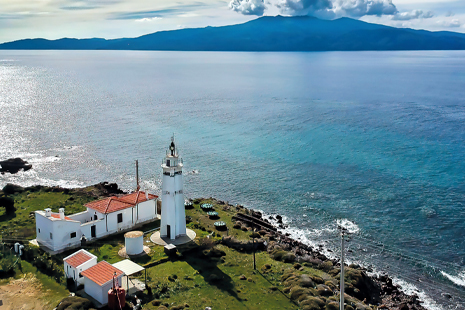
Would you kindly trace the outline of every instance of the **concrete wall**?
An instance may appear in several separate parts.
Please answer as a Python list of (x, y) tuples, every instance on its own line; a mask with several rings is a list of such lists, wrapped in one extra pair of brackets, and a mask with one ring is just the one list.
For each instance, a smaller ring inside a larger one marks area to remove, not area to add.
[[(97, 285), (96, 283), (85, 277), (84, 276), (85, 281), (84, 282), (84, 289), (86, 293), (95, 299), (99, 302), (104, 305), (108, 303), (108, 292), (112, 286), (113, 283), (114, 282), (110, 281), (102, 286)], [(122, 281), (122, 275), (118, 277), (118, 282), (121, 286)]]
[(35, 213), (36, 229), (36, 238), (38, 242), (44, 245), (49, 248), (53, 249), (54, 245), (53, 239), (50, 239), (50, 234), (51, 232), (53, 236), (53, 229), (52, 220), (45, 216), (40, 213), (46, 213), (42, 211), (36, 211)]
[(135, 224), (148, 221), (157, 217), (156, 210), (156, 199), (152, 199), (154, 200), (147, 200), (149, 201), (142, 202), (137, 205), (136, 206), (133, 211), (134, 215), (134, 224)]
[[(99, 219), (101, 220), (98, 220), (82, 224), (81, 227), (81, 233), (85, 235), (86, 239), (89, 240), (95, 239), (103, 237), (107, 235), (105, 221), (104, 219)], [(92, 239), (91, 232), (91, 227), (95, 225), (96, 233), (96, 237)]]
[[(36, 238), (38, 242), (55, 251), (61, 250), (67, 247), (80, 244), (81, 230), (80, 222), (54, 219), (44, 216), (41, 211), (35, 211), (36, 225), (36, 232), (37, 236)], [(76, 232), (76, 238), (70, 238), (70, 237), (71, 232)]]
[[(123, 210), (107, 214), (106, 225), (108, 229), (108, 233), (112, 233), (127, 229), (128, 229), (133, 226), (133, 222), (132, 224), (133, 218), (133, 208), (128, 208)], [(123, 222), (119, 223), (117, 221), (118, 214), (122, 214), (122, 218)], [(135, 217), (134, 220), (135, 222)]]

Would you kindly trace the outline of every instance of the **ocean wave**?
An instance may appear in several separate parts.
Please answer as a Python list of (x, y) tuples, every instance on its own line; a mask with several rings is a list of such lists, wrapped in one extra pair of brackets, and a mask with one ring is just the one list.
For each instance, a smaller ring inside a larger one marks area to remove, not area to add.
[(358, 233), (360, 230), (359, 226), (357, 225), (353, 222), (347, 219), (338, 219), (337, 221), (336, 219), (337, 226), (341, 227), (347, 231), (348, 233), (353, 234)]
[(393, 277), (393, 282), (394, 284), (399, 286), (401, 291), (408, 295), (417, 295), (420, 301), (421, 300), (422, 301), (422, 305), (427, 309), (432, 310), (444, 310), (445, 308), (438, 304), (432, 299), (422, 290), (421, 291), (418, 287), (411, 283), (396, 277)]
[(465, 270), (461, 272), (456, 276), (451, 275), (443, 271), (440, 271), (441, 274), (455, 284), (460, 286), (464, 286), (465, 288)]

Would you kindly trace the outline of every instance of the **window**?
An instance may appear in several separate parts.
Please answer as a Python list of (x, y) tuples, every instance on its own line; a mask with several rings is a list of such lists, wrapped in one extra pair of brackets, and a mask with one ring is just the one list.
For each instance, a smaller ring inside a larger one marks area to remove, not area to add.
[(38, 233), (40, 233), (40, 228), (38, 228)]
[(80, 271), (79, 276), (79, 278), (82, 278), (83, 277)]
[(121, 213), (120, 212), (117, 216), (117, 223), (122, 223), (123, 221), (123, 214)]
[(50, 233), (50, 239), (53, 239), (53, 236), (51, 232)]
[(72, 232), (70, 235), (70, 238), (75, 238), (76, 236), (76, 232)]

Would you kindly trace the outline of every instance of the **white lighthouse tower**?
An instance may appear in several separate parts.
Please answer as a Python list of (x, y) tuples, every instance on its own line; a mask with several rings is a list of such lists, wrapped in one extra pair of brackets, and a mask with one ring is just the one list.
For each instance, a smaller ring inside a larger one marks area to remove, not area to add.
[(173, 240), (179, 237), (186, 235), (186, 227), (182, 173), (183, 163), (182, 158), (179, 157), (174, 141), (174, 137), (172, 137), (172, 141), (161, 166), (163, 171), (162, 182), (162, 203), (161, 218), (160, 237), (164, 237)]

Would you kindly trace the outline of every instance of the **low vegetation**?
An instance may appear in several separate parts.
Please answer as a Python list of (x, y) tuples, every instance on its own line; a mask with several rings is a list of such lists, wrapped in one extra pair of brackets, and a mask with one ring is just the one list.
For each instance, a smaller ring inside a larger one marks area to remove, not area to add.
[[(204, 309), (208, 306), (214, 309), (288, 309), (329, 310), (338, 308), (339, 271), (331, 261), (307, 262), (297, 262), (295, 254), (289, 249), (277, 242), (274, 233), (263, 230), (255, 232), (246, 224), (232, 219), (237, 212), (252, 214), (248, 209), (233, 206), (211, 199), (196, 199), (186, 211), (187, 226), (196, 232), (197, 236), (194, 243), (178, 246), (178, 253), (173, 257), (168, 257), (161, 246), (148, 242), (151, 233), (146, 234), (144, 244), (150, 247), (150, 254), (132, 259), (147, 269), (147, 290), (138, 294), (144, 309)], [(54, 211), (63, 206), (68, 214), (84, 210), (83, 204), (99, 196), (90, 189), (77, 191), (40, 187), (2, 191), (0, 196), (14, 199), (15, 213), (0, 213), (0, 233), (7, 244), (0, 253), (0, 267), (12, 265), (16, 257), (9, 253), (10, 240), (18, 240), (26, 244), (22, 260), (7, 274), (0, 274), (4, 284), (27, 273), (36, 274), (48, 303), (57, 306), (62, 299), (59, 309), (89, 309), (90, 305), (84, 300), (76, 298), (66, 298), (68, 291), (64, 277), (62, 259), (76, 250), (52, 256), (33, 246), (28, 245), (26, 241), (35, 237), (35, 221), (30, 215), (33, 211), (51, 207)], [(361, 301), (370, 299), (365, 293), (368, 281), (362, 270), (348, 267), (345, 277), (347, 282), (347, 309), (375, 309)], [(124, 245), (123, 233), (87, 244), (86, 249), (102, 260), (112, 263), (123, 260), (117, 253)], [(200, 206), (204, 203), (211, 203), (218, 216), (211, 218)], [(219, 220), (225, 222), (228, 229), (220, 231), (215, 228), (214, 222)], [(158, 221), (140, 228), (143, 232), (151, 230), (159, 225)], [(137, 275), (140, 281), (145, 281), (145, 274)]]

